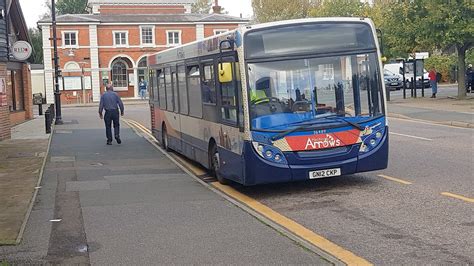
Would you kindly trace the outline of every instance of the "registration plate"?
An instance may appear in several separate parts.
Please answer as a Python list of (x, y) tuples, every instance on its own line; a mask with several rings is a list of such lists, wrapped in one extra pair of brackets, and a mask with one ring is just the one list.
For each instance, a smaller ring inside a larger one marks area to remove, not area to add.
[(396, 83), (391, 83), (392, 86), (395, 86), (399, 84), (395, 82)]
[(341, 175), (341, 171), (340, 168), (333, 168), (335, 169), (330, 169), (314, 171), (310, 171), (309, 174), (309, 178), (312, 179), (316, 179), (330, 177), (339, 176)]

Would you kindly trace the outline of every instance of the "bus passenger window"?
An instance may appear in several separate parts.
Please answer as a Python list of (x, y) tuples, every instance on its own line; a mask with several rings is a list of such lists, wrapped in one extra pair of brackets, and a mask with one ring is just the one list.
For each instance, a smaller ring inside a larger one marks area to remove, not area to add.
[(179, 91), (179, 99), (180, 113), (183, 114), (188, 115), (189, 111), (188, 106), (188, 95), (186, 83), (186, 69), (184, 65), (182, 66), (178, 66), (177, 71), (177, 80)]
[(204, 65), (203, 69), (202, 78), (202, 85), (201, 83), (202, 91), (202, 97), (203, 103), (215, 104), (216, 102), (216, 91), (214, 79), (214, 66), (212, 65)]
[(187, 66), (187, 80), (189, 100), (189, 114), (195, 117), (202, 118), (202, 98), (201, 94), (200, 73), (199, 66)]
[(166, 69), (165, 67), (165, 78), (166, 94), (167, 110), (170, 111), (174, 111), (174, 98), (172, 85), (171, 70), (168, 66)]
[(166, 109), (166, 101), (165, 82), (165, 78), (164, 71), (162, 70), (157, 70), (157, 74), (158, 78), (157, 77), (158, 83), (158, 89), (159, 103), (160, 109)]

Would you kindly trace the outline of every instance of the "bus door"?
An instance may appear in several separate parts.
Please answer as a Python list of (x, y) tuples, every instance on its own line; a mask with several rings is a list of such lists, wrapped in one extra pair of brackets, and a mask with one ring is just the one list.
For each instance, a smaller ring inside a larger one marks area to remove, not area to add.
[(241, 133), (240, 126), (242, 118), (240, 115), (241, 109), (241, 100), (242, 90), (239, 67), (236, 56), (224, 56), (219, 61), (217, 68), (219, 75), (218, 82), (218, 98), (220, 122), (223, 125), (219, 138), (220, 145), (223, 149), (220, 154), (226, 162), (225, 166), (221, 166), (221, 174), (228, 178), (238, 182), (243, 175), (242, 157), (237, 146), (239, 142), (239, 137)]

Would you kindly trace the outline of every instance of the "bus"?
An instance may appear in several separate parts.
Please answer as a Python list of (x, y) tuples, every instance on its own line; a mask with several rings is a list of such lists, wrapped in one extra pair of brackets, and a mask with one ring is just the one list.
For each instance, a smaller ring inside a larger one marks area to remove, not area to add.
[(204, 166), (223, 184), (233, 181), (247, 186), (260, 184), (317, 179), (385, 169), (388, 163), (388, 126), (382, 63), (376, 31), (371, 20), (366, 18), (316, 18), (284, 21), (246, 26), (148, 56), (152, 132), (164, 149), (174, 151)]

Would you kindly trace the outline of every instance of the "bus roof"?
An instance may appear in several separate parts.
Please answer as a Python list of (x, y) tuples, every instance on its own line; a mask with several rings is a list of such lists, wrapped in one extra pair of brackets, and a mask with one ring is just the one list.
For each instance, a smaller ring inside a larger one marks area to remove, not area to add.
[(247, 31), (258, 29), (270, 28), (270, 27), (295, 24), (302, 24), (316, 22), (356, 22), (369, 24), (375, 33), (375, 28), (373, 23), (369, 18), (339, 17), (323, 17), (321, 18), (311, 18), (288, 20), (279, 21), (259, 24), (242, 26), (236, 29), (189, 43), (161, 51), (148, 56), (148, 65), (150, 66), (183, 60), (190, 58), (215, 54), (219, 52), (219, 43), (224, 40), (228, 39), (230, 37), (234, 38), (239, 31), (242, 36)]

